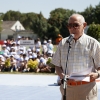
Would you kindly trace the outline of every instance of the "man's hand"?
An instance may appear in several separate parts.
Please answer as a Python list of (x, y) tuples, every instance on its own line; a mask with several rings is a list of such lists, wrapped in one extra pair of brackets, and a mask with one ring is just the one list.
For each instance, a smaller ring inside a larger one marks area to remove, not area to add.
[(61, 73), (60, 76), (61, 79), (64, 79), (65, 74), (63, 73)]
[(90, 76), (90, 80), (93, 80), (98, 78), (98, 73), (92, 72), (88, 75)]

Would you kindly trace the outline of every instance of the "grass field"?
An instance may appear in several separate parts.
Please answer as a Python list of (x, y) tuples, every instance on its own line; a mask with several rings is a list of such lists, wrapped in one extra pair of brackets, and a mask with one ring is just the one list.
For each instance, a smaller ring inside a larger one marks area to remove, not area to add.
[(0, 74), (21, 74), (34, 75), (58, 75), (55, 73), (41, 73), (29, 72), (0, 72)]

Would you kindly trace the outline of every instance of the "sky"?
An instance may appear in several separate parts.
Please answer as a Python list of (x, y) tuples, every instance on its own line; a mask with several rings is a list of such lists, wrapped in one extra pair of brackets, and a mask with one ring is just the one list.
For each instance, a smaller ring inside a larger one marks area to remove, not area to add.
[(84, 9), (85, 9), (91, 5), (94, 7), (100, 3), (100, 0), (1, 0), (0, 3), (0, 12), (6, 13), (6, 12), (10, 10), (22, 12), (20, 13), (27, 13), (31, 12), (38, 13), (42, 12), (42, 13), (45, 18), (49, 18), (50, 14), (51, 11), (56, 9), (59, 8), (68, 9), (72, 10), (72, 9), (76, 11), (80, 11), (78, 12), (84, 11)]

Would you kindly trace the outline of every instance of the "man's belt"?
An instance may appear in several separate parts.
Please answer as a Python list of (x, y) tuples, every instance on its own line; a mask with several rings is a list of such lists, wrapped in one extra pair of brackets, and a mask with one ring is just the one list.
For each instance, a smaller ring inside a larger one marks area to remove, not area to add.
[(71, 81), (67, 80), (67, 85), (72, 85), (73, 86), (80, 85), (87, 84), (94, 81), (96, 80), (92, 80), (88, 82), (84, 81), (75, 81), (69, 82)]

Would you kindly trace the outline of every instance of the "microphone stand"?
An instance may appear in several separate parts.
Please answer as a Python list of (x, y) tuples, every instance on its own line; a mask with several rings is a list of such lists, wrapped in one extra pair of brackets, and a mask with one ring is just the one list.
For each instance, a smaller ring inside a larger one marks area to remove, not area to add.
[(64, 91), (63, 100), (66, 100), (66, 85), (68, 78), (68, 76), (66, 76), (67, 65), (69, 53), (71, 48), (71, 46), (70, 42), (67, 41), (68, 45), (69, 43), (68, 50), (67, 59), (66, 63), (65, 74), (63, 81), (63, 87)]

